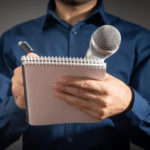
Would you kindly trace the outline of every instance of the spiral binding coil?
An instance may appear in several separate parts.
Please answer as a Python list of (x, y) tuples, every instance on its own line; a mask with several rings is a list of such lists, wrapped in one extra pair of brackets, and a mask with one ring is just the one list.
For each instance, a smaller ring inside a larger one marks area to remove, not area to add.
[(71, 66), (86, 67), (90, 67), (100, 69), (104, 69), (106, 68), (106, 64), (100, 60), (96, 59), (89, 59), (81, 58), (61, 57), (48, 57), (50, 56), (46, 57), (47, 56), (43, 57), (44, 56), (39, 57), (27, 56), (22, 56), (21, 61), (22, 61), (22, 65), (43, 65), (60, 66)]

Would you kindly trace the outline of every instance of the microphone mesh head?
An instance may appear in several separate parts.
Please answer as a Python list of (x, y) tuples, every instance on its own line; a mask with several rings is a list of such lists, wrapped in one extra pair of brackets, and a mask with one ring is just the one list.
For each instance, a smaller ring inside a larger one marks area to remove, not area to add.
[(120, 45), (121, 41), (121, 36), (119, 30), (114, 27), (110, 25), (105, 25), (101, 27), (96, 30), (93, 34), (91, 39), (93, 40), (94, 44), (93, 44), (91, 40), (91, 45), (97, 52), (101, 53), (102, 52), (98, 50), (100, 49), (104, 51), (104, 55), (107, 55), (107, 52), (109, 56), (110, 55), (114, 53), (116, 51), (117, 51)]

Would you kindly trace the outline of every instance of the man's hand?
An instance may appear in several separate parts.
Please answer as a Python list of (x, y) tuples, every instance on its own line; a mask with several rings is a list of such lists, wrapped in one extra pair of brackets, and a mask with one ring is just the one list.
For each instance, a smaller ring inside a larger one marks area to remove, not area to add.
[(27, 108), (25, 106), (24, 91), (23, 81), (22, 74), (22, 67), (20, 66), (21, 67), (17, 67), (14, 71), (14, 76), (12, 78), (12, 90), (15, 100), (16, 104), (19, 108), (23, 109)]
[(106, 74), (106, 79), (103, 81), (99, 81), (85, 78), (71, 77), (63, 77), (56, 83), (54, 83), (53, 87), (55, 91), (56, 96), (65, 101), (74, 107), (97, 119), (101, 120), (105, 118), (119, 114), (125, 111), (129, 107), (132, 102), (132, 92), (130, 88), (124, 83), (120, 80), (114, 77), (109, 74)]
[[(14, 71), (14, 76), (12, 78), (12, 90), (15, 100), (17, 106), (22, 109), (26, 109), (25, 103), (24, 92), (23, 78), (22, 75), (22, 67), (21, 66), (17, 67)], [(33, 56), (38, 57), (37, 55), (33, 53), (29, 53), (28, 56)]]

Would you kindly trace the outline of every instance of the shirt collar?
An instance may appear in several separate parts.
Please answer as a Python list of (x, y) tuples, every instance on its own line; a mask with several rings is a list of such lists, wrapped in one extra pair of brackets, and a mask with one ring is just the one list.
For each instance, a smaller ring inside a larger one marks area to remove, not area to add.
[[(89, 16), (84, 20), (86, 23), (90, 23), (98, 25), (98, 26), (106, 24), (111, 24), (111, 19), (109, 18), (107, 13), (105, 12), (103, 2), (102, 0), (98, 0), (98, 2), (97, 6)], [(47, 11), (47, 13), (46, 17), (44, 21), (43, 28), (45, 29), (47, 28), (56, 21), (61, 22), (63, 21), (57, 17), (54, 11), (55, 9), (55, 4), (54, 0), (49, 0)]]

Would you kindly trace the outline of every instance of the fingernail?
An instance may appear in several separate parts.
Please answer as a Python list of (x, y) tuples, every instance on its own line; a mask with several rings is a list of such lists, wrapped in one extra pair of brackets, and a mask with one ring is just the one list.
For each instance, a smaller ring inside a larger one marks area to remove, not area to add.
[(59, 88), (58, 87), (58, 84), (56, 83), (55, 83), (51, 86), (55, 89)]
[(58, 98), (60, 95), (61, 94), (57, 91), (55, 91), (55, 94)]

